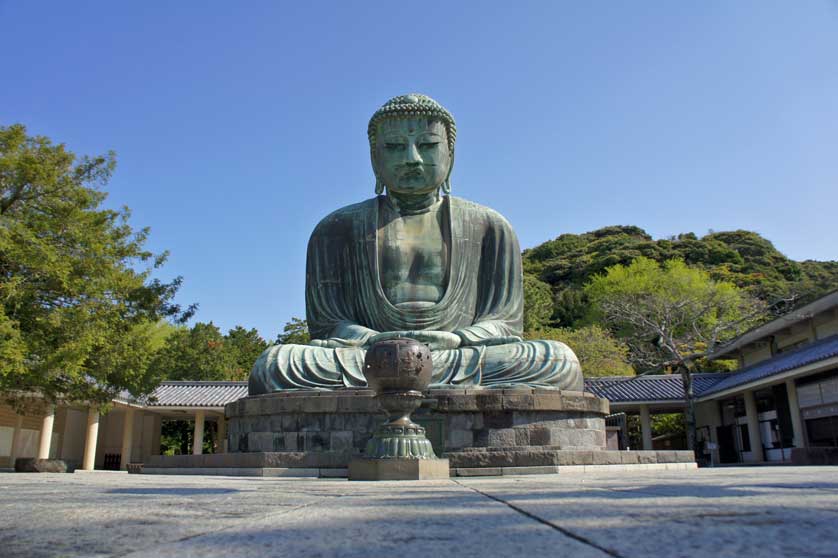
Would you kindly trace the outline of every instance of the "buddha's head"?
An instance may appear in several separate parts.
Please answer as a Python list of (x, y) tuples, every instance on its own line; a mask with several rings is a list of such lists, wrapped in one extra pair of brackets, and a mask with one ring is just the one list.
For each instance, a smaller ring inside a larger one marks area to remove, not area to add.
[(385, 186), (390, 192), (401, 194), (425, 194), (437, 191), (442, 188), (444, 193), (450, 193), (450, 175), (453, 164), (456, 129), (453, 117), (445, 108), (429, 97), (419, 94), (410, 94), (392, 98), (374, 113), (369, 123), (368, 130), (372, 163), (376, 178), (376, 193), (381, 194)]

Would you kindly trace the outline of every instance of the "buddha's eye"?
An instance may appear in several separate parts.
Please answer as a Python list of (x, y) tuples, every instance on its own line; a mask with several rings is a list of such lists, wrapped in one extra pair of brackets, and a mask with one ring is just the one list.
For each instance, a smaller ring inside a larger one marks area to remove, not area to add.
[(405, 144), (401, 143), (385, 143), (385, 148), (389, 151), (400, 151), (404, 150), (405, 146)]
[(424, 142), (419, 144), (420, 149), (426, 150), (435, 148), (440, 143), (438, 142)]

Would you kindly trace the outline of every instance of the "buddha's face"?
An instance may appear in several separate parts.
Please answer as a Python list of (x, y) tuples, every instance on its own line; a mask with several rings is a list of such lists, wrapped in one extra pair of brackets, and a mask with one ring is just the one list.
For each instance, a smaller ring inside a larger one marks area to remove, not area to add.
[(378, 178), (387, 187), (390, 192), (406, 194), (423, 194), (436, 191), (445, 181), (449, 173), (451, 165), (451, 154), (448, 143), (446, 126), (438, 120), (419, 117), (386, 119), (378, 124), (373, 164)]

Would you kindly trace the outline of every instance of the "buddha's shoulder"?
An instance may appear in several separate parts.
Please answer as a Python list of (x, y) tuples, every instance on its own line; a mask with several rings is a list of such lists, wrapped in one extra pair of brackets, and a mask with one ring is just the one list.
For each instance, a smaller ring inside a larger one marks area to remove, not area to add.
[(506, 218), (496, 210), (469, 200), (449, 195), (452, 208), (461, 213), (468, 213), (472, 219), (479, 219), (489, 224), (511, 229), (512, 227)]
[(321, 219), (314, 230), (313, 235), (353, 225), (359, 219), (363, 219), (373, 211), (377, 202), (377, 198), (373, 198), (342, 207), (330, 213)]

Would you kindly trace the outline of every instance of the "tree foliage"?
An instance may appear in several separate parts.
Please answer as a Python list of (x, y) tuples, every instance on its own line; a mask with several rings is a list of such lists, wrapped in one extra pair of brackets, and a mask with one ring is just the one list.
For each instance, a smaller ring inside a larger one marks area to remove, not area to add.
[(154, 356), (149, 367), (160, 380), (198, 380), (211, 381), (234, 380), (246, 380), (254, 362), (267, 345), (255, 329), (248, 330), (239, 325), (230, 330), (225, 337), (213, 322), (205, 323), (198, 322), (191, 328), (181, 327), (167, 338), (164, 345)]
[(635, 374), (634, 370), (628, 361), (628, 347), (621, 341), (615, 338), (608, 330), (596, 325), (592, 325), (576, 329), (562, 328), (553, 328), (531, 331), (526, 334), (527, 339), (540, 339), (561, 341), (568, 345), (578, 357), (582, 368), (583, 375), (587, 377), (606, 376), (631, 376)]
[[(683, 413), (656, 413), (650, 416), (652, 438), (666, 435), (686, 438), (685, 418)], [(630, 448), (642, 448), (642, 433), (641, 429), (640, 418), (638, 414), (631, 414), (627, 416), (628, 444)]]
[(613, 226), (582, 234), (565, 234), (526, 251), (523, 258), (525, 271), (551, 286), (553, 293), (552, 323), (566, 327), (586, 325), (591, 322), (590, 301), (584, 291), (585, 285), (596, 275), (617, 264), (628, 265), (637, 258), (642, 256), (660, 263), (673, 259), (680, 259), (689, 267), (706, 271), (712, 279), (732, 283), (766, 302), (797, 297), (796, 304), (803, 304), (834, 289), (838, 281), (838, 262), (794, 261), (787, 258), (768, 241), (756, 233), (748, 231), (712, 232), (700, 238), (691, 232), (666, 239), (655, 240), (642, 229), (632, 226)]
[(308, 344), (311, 339), (306, 321), (297, 317), (292, 317), (284, 326), (283, 330), (278, 336), (276, 342), (279, 344), (297, 344), (304, 345)]
[(661, 264), (644, 257), (638, 257), (629, 265), (613, 265), (604, 274), (594, 277), (585, 289), (596, 313), (630, 348), (630, 357), (640, 370), (675, 370), (681, 373), (688, 405), (687, 418), (689, 448), (694, 447), (695, 434), (691, 374), (697, 360), (704, 358), (720, 343), (739, 335), (760, 321), (766, 314), (766, 304), (732, 283), (713, 280), (708, 272), (689, 267), (681, 260), (671, 260)]
[(0, 391), (11, 401), (21, 394), (38, 393), (48, 400), (85, 400), (103, 403), (125, 388), (139, 395), (153, 389), (156, 377), (147, 370), (155, 334), (154, 325), (163, 319), (186, 320), (195, 308), (182, 309), (172, 302), (181, 280), (164, 283), (151, 277), (153, 270), (165, 262), (166, 254), (153, 254), (144, 248), (149, 229), (134, 230), (129, 224), (129, 209), (113, 210), (101, 208), (107, 194), (102, 190), (115, 170), (115, 154), (79, 158), (65, 147), (41, 136), (28, 136), (23, 125), (0, 127)]
[(766, 305), (731, 283), (713, 280), (706, 271), (690, 268), (682, 260), (671, 260), (662, 264), (640, 256), (628, 266), (618, 265), (609, 268), (606, 273), (593, 278), (586, 288), (594, 310), (607, 325), (629, 344), (632, 362), (645, 369), (654, 368), (663, 369), (692, 363), (697, 359), (703, 357), (717, 345), (742, 333), (757, 323), (765, 315)]
[(550, 320), (553, 312), (553, 297), (551, 287), (530, 274), (524, 274), (523, 280), (524, 302), (524, 310), (523, 325), (525, 331), (540, 329), (548, 326)]
[(228, 375), (233, 379), (247, 379), (249, 373), (260, 354), (268, 347), (268, 343), (261, 337), (255, 327), (248, 330), (241, 326), (236, 326), (228, 332), (225, 338), (225, 345), (233, 354), (236, 365), (236, 369)]
[(224, 338), (217, 326), (212, 323), (197, 322), (192, 328), (181, 327), (166, 339), (165, 345), (154, 356), (149, 367), (156, 377), (162, 380), (225, 380), (237, 366), (235, 355), (226, 347)]

